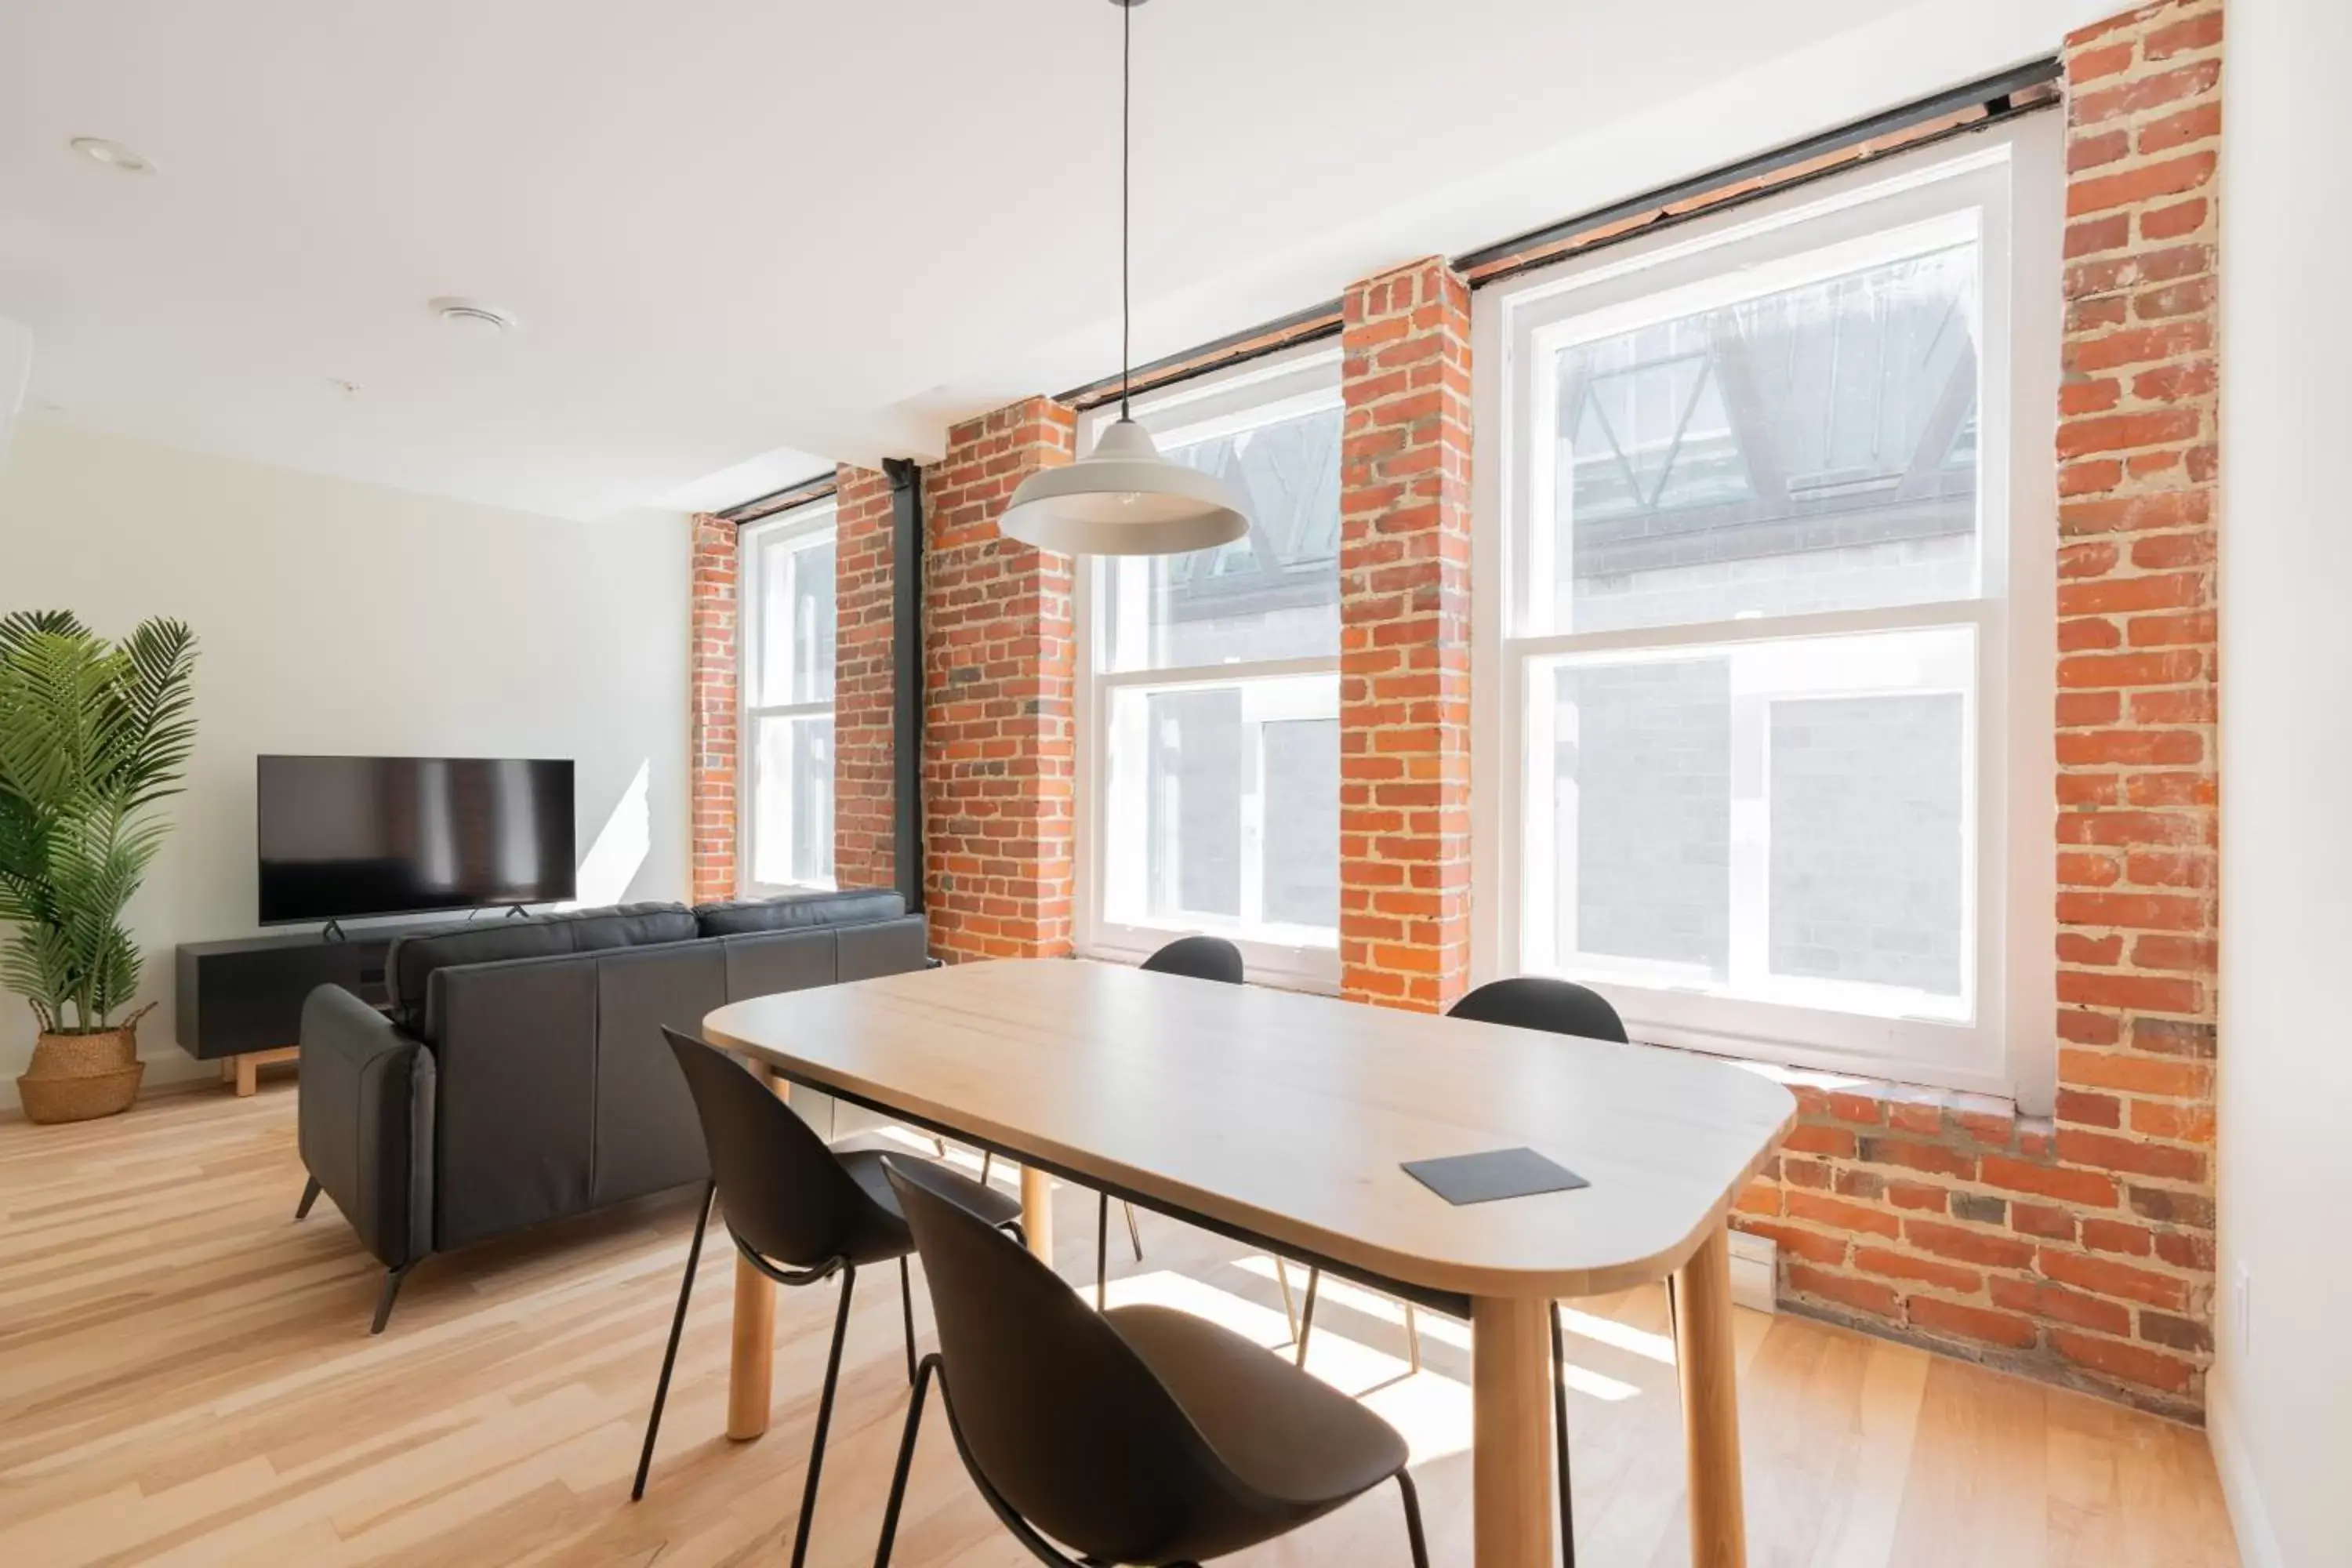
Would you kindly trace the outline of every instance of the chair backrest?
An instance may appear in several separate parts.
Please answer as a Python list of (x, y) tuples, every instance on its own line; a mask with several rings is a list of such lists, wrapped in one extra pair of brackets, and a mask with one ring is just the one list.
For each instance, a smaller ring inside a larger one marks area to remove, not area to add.
[(700, 1122), (725, 1223), (744, 1244), (773, 1261), (797, 1268), (814, 1267), (840, 1255), (851, 1226), (870, 1202), (821, 1138), (765, 1085), (730, 1056), (707, 1044), (665, 1026), (662, 1031), (686, 1079)]
[(1630, 1038), (1619, 1014), (1607, 1000), (1587, 987), (1554, 977), (1521, 976), (1496, 980), (1477, 987), (1462, 997), (1449, 1009), (1447, 1016), (1594, 1039), (1625, 1042)]
[(1197, 935), (1180, 938), (1162, 946), (1139, 966), (1146, 971), (1179, 974), (1234, 984), (1244, 984), (1245, 970), (1242, 954), (1233, 942), (1218, 936)]
[(971, 1462), (998, 1494), (1029, 1524), (1090, 1560), (1145, 1563), (1192, 1516), (1220, 1468), (1187, 1415), (1133, 1350), (1065, 1281), (1015, 1242), (931, 1188), (932, 1169), (918, 1162), (891, 1159), (885, 1163), (920, 1254), (934, 1308), (953, 1418)]

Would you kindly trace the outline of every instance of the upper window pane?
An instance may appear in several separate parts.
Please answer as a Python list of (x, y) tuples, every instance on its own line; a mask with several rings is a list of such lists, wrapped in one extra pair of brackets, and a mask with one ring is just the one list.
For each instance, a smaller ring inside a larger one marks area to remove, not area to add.
[(1244, 429), (1163, 448), (1171, 460), (1229, 476), (1244, 485), (1253, 504), (1253, 527), (1244, 538), (1216, 549), (1172, 556), (1106, 558), (1102, 563), (1098, 668), (1112, 670), (1176, 668), (1265, 659), (1336, 656), (1339, 648), (1339, 466), (1342, 414), (1336, 403)]
[(1553, 349), (1549, 368), (1558, 440), (1549, 493), (1536, 498), (1529, 609), (1552, 630), (1585, 632), (1961, 599), (1979, 593), (1977, 431), (1979, 243), (1948, 243)]
[(831, 701), (835, 684), (835, 534), (829, 531), (791, 535), (762, 542), (757, 552), (758, 668), (750, 701), (755, 708)]

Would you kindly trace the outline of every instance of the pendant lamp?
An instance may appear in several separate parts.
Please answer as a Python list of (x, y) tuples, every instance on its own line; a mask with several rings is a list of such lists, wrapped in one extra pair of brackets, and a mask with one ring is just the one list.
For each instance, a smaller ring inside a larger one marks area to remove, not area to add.
[(998, 523), (1002, 534), (1040, 549), (1064, 554), (1153, 555), (1182, 553), (1218, 546), (1244, 537), (1251, 526), (1248, 497), (1239, 485), (1221, 476), (1170, 461), (1160, 455), (1148, 432), (1132, 419), (1129, 405), (1129, 202), (1132, 10), (1144, 0), (1109, 0), (1122, 9), (1121, 260), (1122, 369), (1119, 418), (1105, 427), (1091, 452), (1071, 464), (1034, 472), (1017, 487)]

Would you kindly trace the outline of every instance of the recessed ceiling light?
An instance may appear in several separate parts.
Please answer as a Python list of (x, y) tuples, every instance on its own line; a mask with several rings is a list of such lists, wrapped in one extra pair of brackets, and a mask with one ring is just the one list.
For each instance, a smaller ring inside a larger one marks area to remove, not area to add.
[(440, 297), (428, 301), (428, 308), (444, 322), (467, 331), (493, 335), (511, 330), (519, 325), (517, 319), (509, 311), (471, 300), (455, 297)]
[(85, 136), (73, 138), (68, 144), (71, 148), (102, 165), (128, 174), (150, 174), (155, 172), (155, 164), (129, 147), (109, 139)]

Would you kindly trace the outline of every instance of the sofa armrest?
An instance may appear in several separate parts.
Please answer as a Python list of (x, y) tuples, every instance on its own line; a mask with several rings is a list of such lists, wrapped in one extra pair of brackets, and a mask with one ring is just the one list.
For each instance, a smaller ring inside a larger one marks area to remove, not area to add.
[(305, 999), (301, 1018), (298, 1145), (308, 1171), (350, 1221), (364, 1246), (388, 1268), (403, 1268), (433, 1250), (433, 1160), (436, 1066), (432, 1053), (354, 994), (338, 985), (321, 984)]

